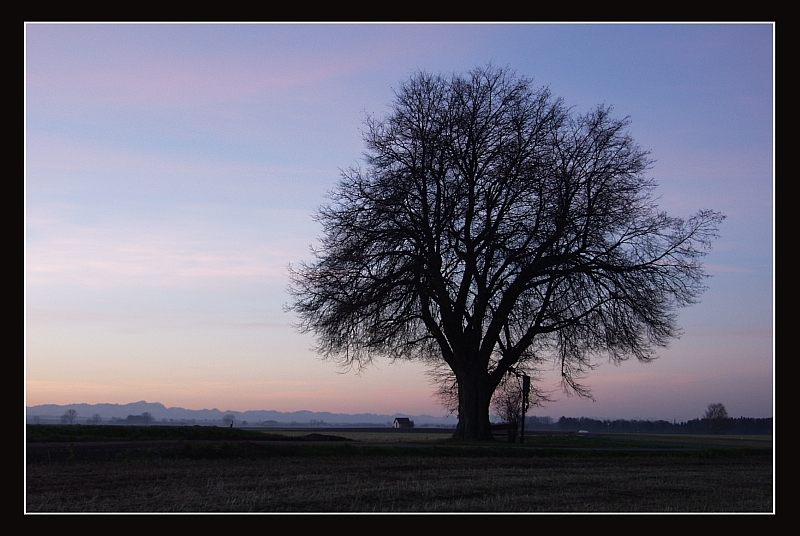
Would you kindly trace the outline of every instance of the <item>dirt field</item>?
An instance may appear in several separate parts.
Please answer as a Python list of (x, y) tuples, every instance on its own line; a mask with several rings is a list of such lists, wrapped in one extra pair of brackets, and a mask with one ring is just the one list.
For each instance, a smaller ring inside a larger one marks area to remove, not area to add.
[[(443, 440), (444, 434), (418, 432), (401, 436), (393, 431), (314, 430), (322, 436), (309, 436), (309, 429), (277, 432), (284, 439), (183, 439), (121, 438), (111, 441), (89, 435), (89, 440), (57, 441), (29, 441), (27, 449), (26, 480), (26, 507), (29, 512), (604, 512), (772, 512), (772, 450), (769, 438), (605, 435), (586, 437), (570, 434), (536, 434), (525, 446), (461, 444)], [(331, 441), (330, 435), (351, 439), (347, 441)]]

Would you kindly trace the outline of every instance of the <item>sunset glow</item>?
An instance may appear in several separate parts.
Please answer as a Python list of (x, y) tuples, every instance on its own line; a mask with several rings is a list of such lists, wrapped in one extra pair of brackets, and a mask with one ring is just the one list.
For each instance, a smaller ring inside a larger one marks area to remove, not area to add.
[(311, 217), (337, 182), (339, 170), (358, 163), (362, 155), (361, 124), (367, 114), (384, 114), (398, 84), (416, 69), (448, 73), (492, 62), (531, 77), (581, 111), (600, 103), (613, 104), (617, 115), (631, 117), (631, 135), (652, 154), (661, 207), (681, 217), (709, 207), (727, 215), (713, 251), (704, 259), (711, 277), (701, 302), (678, 313), (684, 334), (651, 363), (601, 364), (586, 380), (596, 401), (564, 395), (555, 370), (546, 372), (540, 385), (557, 400), (529, 414), (679, 420), (699, 417), (710, 402), (723, 402), (731, 416), (773, 416), (773, 27), (766, 24), (697, 25), (427, 24), (30, 24), (26, 25), (26, 157), (25, 181), (26, 405), (148, 401), (190, 408), (301, 410), (445, 415), (422, 364), (381, 361), (359, 374), (318, 358), (312, 337), (294, 330), (295, 317), (285, 311), (289, 265), (307, 258), (321, 231)]

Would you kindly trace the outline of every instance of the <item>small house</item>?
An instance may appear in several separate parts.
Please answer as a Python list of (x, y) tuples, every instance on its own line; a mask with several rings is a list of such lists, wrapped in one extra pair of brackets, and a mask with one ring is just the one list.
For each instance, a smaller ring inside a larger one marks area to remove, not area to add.
[(398, 417), (394, 419), (393, 426), (394, 429), (410, 429), (414, 427), (414, 422), (410, 419), (406, 417)]

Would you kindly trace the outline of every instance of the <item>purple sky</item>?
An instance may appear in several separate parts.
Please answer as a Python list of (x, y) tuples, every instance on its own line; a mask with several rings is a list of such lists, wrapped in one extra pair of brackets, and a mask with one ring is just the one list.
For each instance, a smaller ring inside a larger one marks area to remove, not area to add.
[(383, 362), (361, 374), (347, 373), (311, 353), (312, 339), (290, 328), (294, 318), (285, 312), (288, 263), (306, 259), (321, 230), (310, 217), (337, 181), (338, 170), (359, 162), (363, 149), (359, 131), (365, 114), (384, 114), (399, 83), (417, 69), (448, 73), (491, 63), (516, 69), (581, 111), (601, 102), (614, 105), (617, 114), (631, 116), (633, 137), (653, 154), (663, 209), (684, 217), (703, 207), (720, 210), (728, 216), (714, 250), (705, 260), (712, 277), (701, 303), (679, 313), (684, 333), (650, 365), (628, 362), (617, 368), (603, 361), (587, 379), (597, 401), (568, 397), (559, 391), (557, 374), (547, 374), (542, 384), (558, 400), (531, 412), (538, 415), (682, 419), (698, 417), (710, 402), (723, 402), (732, 416), (771, 416), (773, 410), (773, 26), (769, 24), (618, 25), (372, 24), (347, 25), (27, 24), (26, 33), (26, 404), (149, 400), (193, 408), (260, 409), (443, 414), (421, 365)]

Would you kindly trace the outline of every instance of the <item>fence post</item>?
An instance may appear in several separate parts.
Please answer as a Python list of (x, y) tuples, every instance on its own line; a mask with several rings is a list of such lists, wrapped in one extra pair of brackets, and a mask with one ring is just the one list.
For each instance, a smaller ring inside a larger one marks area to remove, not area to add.
[(530, 376), (523, 373), (522, 380), (523, 391), (522, 410), (522, 418), (520, 436), (520, 443), (524, 445), (524, 438), (525, 426), (526, 414), (528, 407), (529, 403), (530, 381)]

